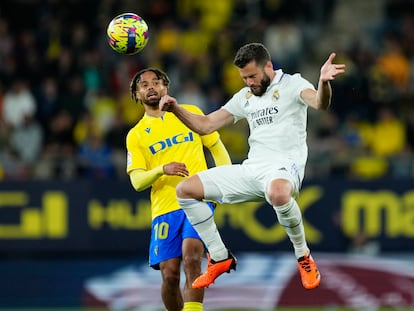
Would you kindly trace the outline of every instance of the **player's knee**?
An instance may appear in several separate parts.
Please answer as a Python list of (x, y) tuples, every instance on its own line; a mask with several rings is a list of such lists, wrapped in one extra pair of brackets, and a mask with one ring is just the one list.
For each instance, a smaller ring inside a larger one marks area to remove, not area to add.
[(281, 179), (277, 179), (279, 180), (273, 180), (270, 185), (268, 191), (268, 196), (273, 206), (281, 206), (286, 204), (291, 200), (293, 188), (291, 184), (288, 180)]
[(276, 194), (277, 195), (269, 196), (270, 200), (273, 206), (282, 206), (286, 205), (289, 201), (291, 197), (289, 196), (282, 195)]
[(169, 267), (167, 267), (162, 270), (162, 276), (164, 284), (168, 286), (169, 287), (174, 287), (179, 286), (180, 280), (180, 271), (176, 269), (172, 269)]
[(195, 199), (200, 200), (204, 198), (203, 195), (203, 189), (202, 185), (200, 181), (196, 175), (193, 176), (180, 182), (176, 187), (176, 194), (178, 198), (187, 199)]
[(185, 180), (181, 182), (176, 186), (176, 193), (177, 197), (185, 199), (190, 199), (191, 197), (192, 199), (191, 194), (188, 190), (188, 186), (186, 184), (186, 180)]
[(187, 255), (183, 256), (183, 268), (187, 279), (192, 280), (193, 280), (201, 274), (201, 258), (200, 256), (190, 255)]

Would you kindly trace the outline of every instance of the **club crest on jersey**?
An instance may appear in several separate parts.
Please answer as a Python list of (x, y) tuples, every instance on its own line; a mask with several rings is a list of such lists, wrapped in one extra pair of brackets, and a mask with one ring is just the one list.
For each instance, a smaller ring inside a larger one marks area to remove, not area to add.
[(146, 129), (145, 127), (145, 131), (146, 133), (150, 133), (151, 130), (148, 126)]
[(274, 101), (275, 101), (279, 99), (280, 95), (279, 96), (279, 92), (277, 89), (273, 92), (272, 99)]
[(246, 97), (246, 101), (244, 105), (244, 107), (246, 107), (250, 104), (248, 99), (253, 95), (251, 91), (249, 89), (245, 96)]
[(174, 145), (178, 145), (183, 143), (192, 142), (194, 141), (194, 137), (192, 132), (188, 132), (188, 134), (185, 134), (181, 133), (165, 139), (165, 140), (160, 141), (156, 142), (149, 146), (149, 149), (152, 154), (155, 154), (161, 151), (174, 146)]

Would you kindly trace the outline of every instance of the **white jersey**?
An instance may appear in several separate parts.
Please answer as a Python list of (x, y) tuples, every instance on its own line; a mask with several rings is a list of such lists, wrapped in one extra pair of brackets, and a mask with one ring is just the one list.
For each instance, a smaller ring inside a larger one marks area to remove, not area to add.
[(241, 119), (246, 118), (250, 128), (250, 135), (248, 141), (250, 147), (248, 157), (243, 163), (256, 163), (260, 164), (284, 160), (290, 160), (297, 163), (300, 166), (304, 166), (307, 160), (308, 150), (306, 141), (307, 111), (307, 106), (303, 101), (300, 96), (301, 91), (308, 88), (315, 89), (313, 85), (299, 74), (290, 75), (279, 69), (270, 85), (262, 96), (256, 96), (252, 94), (249, 87), (243, 88), (230, 99), (222, 108), (230, 112), (234, 117), (235, 123)]

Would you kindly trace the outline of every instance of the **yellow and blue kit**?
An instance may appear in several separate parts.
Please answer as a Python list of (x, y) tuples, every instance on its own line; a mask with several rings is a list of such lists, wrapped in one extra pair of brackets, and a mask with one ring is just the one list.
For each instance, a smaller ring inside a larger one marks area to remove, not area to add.
[[(128, 175), (134, 170), (147, 171), (171, 162), (181, 162), (185, 164), (191, 176), (200, 171), (208, 169), (203, 147), (210, 148), (219, 141), (219, 134), (215, 132), (202, 136), (192, 131), (183, 124), (173, 113), (165, 112), (162, 117), (153, 117), (145, 114), (141, 120), (129, 131), (126, 142), (128, 151), (126, 168)], [(181, 256), (181, 249), (182, 239), (189, 237), (198, 237), (198, 235), (188, 222), (183, 211), (177, 202), (175, 189), (178, 183), (186, 177), (162, 175), (151, 185), (151, 202), (152, 230), (150, 246), (150, 266), (158, 268), (158, 263), (167, 259)], [(203, 114), (198, 107), (192, 105), (181, 105), (186, 109), (194, 113)]]

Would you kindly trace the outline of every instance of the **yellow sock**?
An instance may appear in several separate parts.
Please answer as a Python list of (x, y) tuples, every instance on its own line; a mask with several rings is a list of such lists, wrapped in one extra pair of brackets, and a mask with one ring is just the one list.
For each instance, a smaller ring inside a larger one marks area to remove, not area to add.
[(185, 302), (184, 305), (184, 309), (183, 307), (182, 311), (202, 311), (203, 309), (203, 304), (199, 302)]

